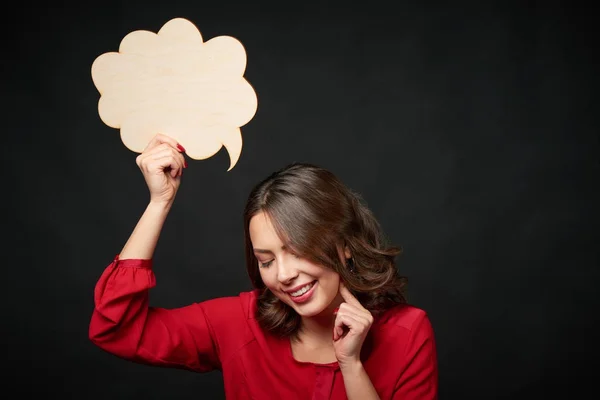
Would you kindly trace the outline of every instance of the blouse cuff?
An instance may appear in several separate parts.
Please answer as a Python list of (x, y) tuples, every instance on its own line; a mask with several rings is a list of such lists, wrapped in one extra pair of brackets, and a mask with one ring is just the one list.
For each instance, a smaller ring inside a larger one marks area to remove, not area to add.
[(120, 259), (118, 253), (114, 258), (113, 262), (115, 265), (115, 267), (134, 268), (143, 268), (152, 269), (152, 259)]

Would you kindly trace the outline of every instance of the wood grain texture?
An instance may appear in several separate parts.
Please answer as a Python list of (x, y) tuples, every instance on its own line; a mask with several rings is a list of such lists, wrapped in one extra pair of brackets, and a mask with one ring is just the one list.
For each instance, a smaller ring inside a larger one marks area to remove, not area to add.
[(117, 52), (106, 52), (95, 59), (91, 69), (92, 79), (100, 95), (98, 110), (101, 120), (107, 125), (120, 131), (121, 139), (128, 149), (140, 153), (156, 133), (166, 134), (176, 139), (184, 146), (189, 157), (198, 161), (215, 155), (224, 146), (230, 154), (230, 171), (240, 158), (242, 147), (241, 128), (253, 118), (257, 109), (257, 97), (254, 89), (244, 77), (247, 59), (245, 50), (240, 41), (230, 36), (219, 36), (204, 42), (200, 32), (193, 23), (183, 18), (176, 18), (169, 21), (156, 33), (143, 30), (134, 31), (124, 37)]

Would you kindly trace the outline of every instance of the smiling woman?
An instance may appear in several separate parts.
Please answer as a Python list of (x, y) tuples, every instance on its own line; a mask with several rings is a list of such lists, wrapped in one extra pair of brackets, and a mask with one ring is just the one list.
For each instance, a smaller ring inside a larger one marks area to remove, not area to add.
[[(255, 287), (263, 290), (258, 300), (258, 320), (265, 329), (283, 336), (298, 336), (302, 316), (312, 316), (331, 311), (342, 302), (338, 292), (340, 277), (368, 310), (376, 314), (404, 301), (403, 288), (407, 279), (399, 276), (394, 261), (400, 250), (387, 245), (379, 224), (357, 194), (350, 190), (329, 171), (312, 165), (294, 164), (274, 173), (256, 186), (249, 196), (244, 215), (245, 228), (247, 271)], [(299, 298), (288, 293), (314, 283), (309, 292)], [(274, 263), (273, 268), (264, 268)]]
[(424, 311), (406, 302), (402, 292), (405, 282), (394, 264), (400, 249), (387, 245), (377, 221), (358, 196), (339, 181), (331, 172), (314, 165), (295, 163), (275, 172), (257, 185), (249, 195), (244, 214), (246, 265), (254, 290), (234, 296), (217, 298), (174, 309), (149, 307), (148, 292), (157, 283), (152, 268), (152, 257), (161, 230), (179, 187), (186, 164), (182, 154), (185, 150), (172, 138), (158, 134), (136, 160), (146, 180), (151, 200), (123, 249), (105, 269), (95, 287), (95, 306), (89, 326), (89, 338), (99, 347), (115, 355), (135, 362), (165, 367), (183, 368), (199, 372), (222, 370), (227, 399), (436, 399), (438, 378), (436, 349), (432, 326)]

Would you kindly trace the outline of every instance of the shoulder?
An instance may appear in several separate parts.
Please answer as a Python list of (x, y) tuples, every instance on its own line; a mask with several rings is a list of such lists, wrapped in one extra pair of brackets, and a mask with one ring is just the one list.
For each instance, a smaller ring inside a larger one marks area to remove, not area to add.
[(260, 294), (260, 289), (255, 289), (253, 290), (240, 293), (240, 300), (242, 304), (244, 311), (244, 315), (249, 319), (254, 319), (256, 314), (257, 308), (257, 301)]
[[(397, 396), (409, 398), (435, 398), (437, 387), (437, 356), (434, 336), (432, 326), (427, 313), (422, 309), (409, 304), (394, 306), (375, 318), (371, 340), (373, 348), (371, 355), (372, 373), (375, 376), (387, 374), (393, 382), (394, 390)], [(385, 366), (384, 372), (380, 366)]]
[(199, 305), (207, 315), (217, 316), (221, 316), (230, 318), (234, 316), (240, 317), (243, 319), (247, 319), (254, 318), (259, 290), (253, 290), (240, 292), (238, 295), (227, 296), (214, 298), (200, 302)]
[(387, 310), (375, 318), (373, 326), (376, 330), (385, 335), (390, 335), (396, 337), (405, 337), (406, 339), (423, 340), (433, 336), (433, 330), (431, 322), (426, 311), (411, 304), (399, 304)]

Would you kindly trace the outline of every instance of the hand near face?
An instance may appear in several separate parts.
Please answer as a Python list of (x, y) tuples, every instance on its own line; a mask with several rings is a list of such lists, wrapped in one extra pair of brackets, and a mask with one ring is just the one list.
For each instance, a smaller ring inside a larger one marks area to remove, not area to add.
[(355, 298), (344, 284), (341, 281), (339, 291), (344, 300), (336, 314), (333, 333), (333, 343), (336, 356), (340, 365), (351, 364), (360, 362), (360, 352), (365, 339), (373, 322), (373, 317), (370, 312), (361, 305), (359, 301)]

